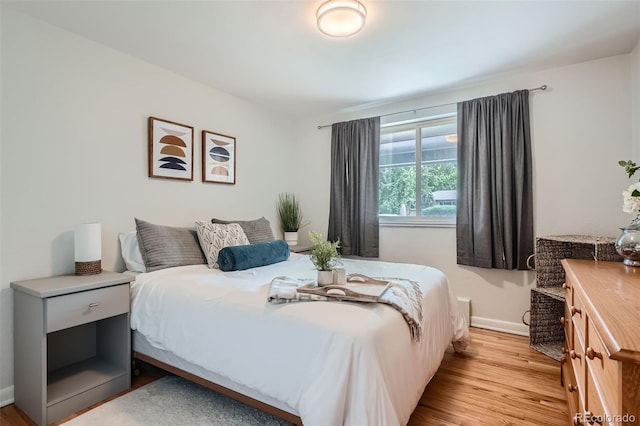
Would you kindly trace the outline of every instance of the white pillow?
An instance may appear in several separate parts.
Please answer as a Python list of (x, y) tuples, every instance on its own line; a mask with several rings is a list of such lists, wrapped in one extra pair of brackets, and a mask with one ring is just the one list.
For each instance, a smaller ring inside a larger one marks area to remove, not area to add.
[(135, 272), (146, 272), (146, 268), (142, 256), (140, 249), (136, 231), (132, 231), (125, 233), (120, 233), (119, 238), (121, 249), (122, 257), (125, 263), (127, 270)]
[(201, 247), (206, 256), (209, 268), (218, 268), (218, 257), (219, 251), (228, 246), (248, 245), (249, 242), (245, 233), (240, 225), (236, 223), (224, 224), (212, 223), (208, 221), (196, 221), (196, 230)]

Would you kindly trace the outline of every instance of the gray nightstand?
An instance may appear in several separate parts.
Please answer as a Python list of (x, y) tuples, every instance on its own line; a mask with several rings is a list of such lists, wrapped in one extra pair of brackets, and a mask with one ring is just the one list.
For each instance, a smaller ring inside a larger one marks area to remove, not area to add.
[(69, 275), (13, 282), (11, 286), (14, 290), (14, 398), (17, 406), (41, 426), (52, 423), (130, 387), (130, 364), (129, 284), (134, 278), (123, 274), (104, 271), (100, 274), (85, 276)]
[(306, 245), (302, 245), (298, 244), (299, 245), (295, 245), (289, 246), (291, 252), (299, 253), (304, 254), (309, 254), (313, 246), (310, 244)]

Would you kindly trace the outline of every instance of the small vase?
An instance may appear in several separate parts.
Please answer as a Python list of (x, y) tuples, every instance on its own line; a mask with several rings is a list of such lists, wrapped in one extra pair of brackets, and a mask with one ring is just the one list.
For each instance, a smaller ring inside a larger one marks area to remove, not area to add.
[(333, 271), (329, 270), (329, 271), (318, 270), (317, 280), (318, 282), (318, 286), (321, 286), (333, 284)]
[(622, 232), (616, 241), (615, 246), (616, 251), (624, 258), (623, 264), (630, 266), (640, 266), (640, 225), (631, 225), (623, 228), (620, 228)]
[(298, 244), (298, 231), (294, 231), (296, 232), (284, 232), (284, 239), (288, 244), (290, 246), (294, 246)]

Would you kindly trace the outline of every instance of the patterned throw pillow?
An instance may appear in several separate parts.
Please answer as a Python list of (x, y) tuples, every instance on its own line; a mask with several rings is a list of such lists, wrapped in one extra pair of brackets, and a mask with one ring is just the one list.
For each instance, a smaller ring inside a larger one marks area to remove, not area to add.
[(241, 226), (237, 223), (227, 224), (220, 224), (202, 221), (196, 221), (196, 229), (202, 250), (205, 254), (209, 268), (218, 268), (218, 255), (220, 250), (225, 247), (230, 246), (245, 245), (250, 244)]

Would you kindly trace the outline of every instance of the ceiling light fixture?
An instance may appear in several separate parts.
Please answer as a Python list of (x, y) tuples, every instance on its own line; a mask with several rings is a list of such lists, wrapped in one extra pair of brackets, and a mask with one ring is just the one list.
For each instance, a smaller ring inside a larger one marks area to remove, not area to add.
[(316, 14), (318, 28), (324, 34), (335, 37), (346, 37), (357, 33), (364, 27), (367, 11), (363, 4), (356, 0), (328, 0), (319, 7)]

